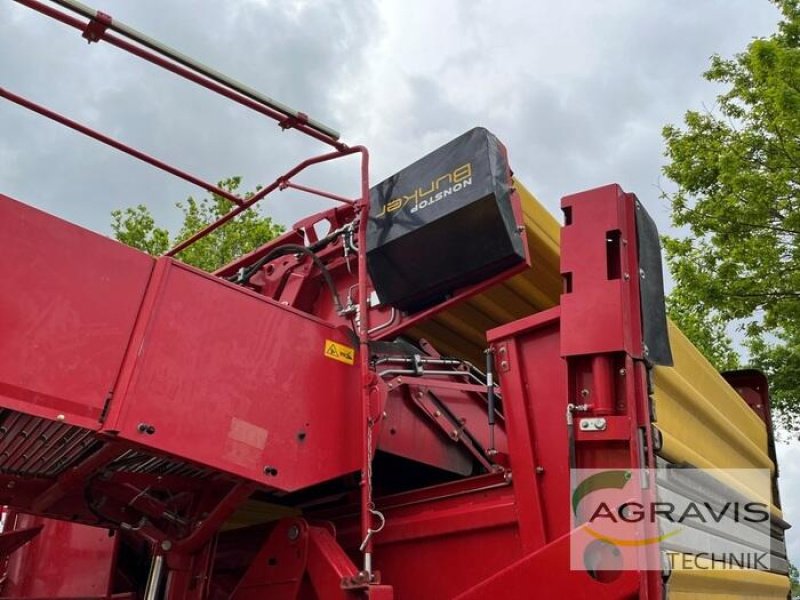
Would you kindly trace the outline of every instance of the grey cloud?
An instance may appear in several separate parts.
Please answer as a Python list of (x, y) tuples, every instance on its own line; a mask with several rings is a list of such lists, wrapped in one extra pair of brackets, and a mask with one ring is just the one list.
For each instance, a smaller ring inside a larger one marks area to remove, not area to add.
[[(9, 2), (0, 7), (0, 71), (3, 85), (134, 146), (211, 181), (235, 174), (243, 174), (248, 187), (268, 181), (309, 154), (325, 151), (325, 146), (288, 131), (282, 134), (274, 122), (179, 79), (101, 42), (88, 47), (77, 32)], [(331, 121), (331, 97), (362, 60), (375, 11), (370, 3), (316, 3), (296, 19), (289, 5), (240, 4), (232, 11), (219, 4), (199, 11), (195, 2), (172, 2), (167, 12), (162, 3), (150, 1), (110, 8), (100, 6), (121, 20), (317, 118)], [(159, 219), (174, 226), (178, 217), (173, 202), (202, 191), (30, 114), (4, 101), (0, 106), (0, 157), (9, 157), (0, 168), (2, 191), (96, 230), (107, 231), (110, 209), (142, 202), (150, 205)], [(272, 211), (280, 221), (293, 221), (298, 215), (278, 204)]]
[[(506, 143), (516, 175), (556, 214), (560, 196), (615, 180), (639, 195), (664, 231), (669, 227), (665, 208), (657, 199), (663, 148), (659, 131), (666, 122), (679, 123), (685, 110), (712, 103), (716, 90), (700, 78), (713, 52), (729, 55), (742, 49), (752, 36), (769, 34), (777, 18), (776, 8), (766, 1), (617, 0), (601, 4), (575, 0), (497, 3), (478, 0), (462, 3), (321, 1), (298, 3), (241, 0), (234, 3), (143, 0), (121, 3), (96, 0), (99, 9), (341, 130), (347, 142), (367, 144), (373, 155), (373, 181), (379, 180), (473, 126), (483, 124)], [(273, 122), (180, 80), (102, 43), (88, 46), (76, 32), (8, 1), (0, 3), (0, 84), (72, 116), (209, 180), (240, 173), (249, 187), (266, 182), (304, 157), (325, 151), (325, 146), (289, 132), (281, 133)], [(107, 232), (111, 209), (143, 202), (149, 205), (160, 221), (174, 226), (178, 217), (171, 203), (201, 191), (4, 102), (0, 102), (0, 191), (98, 231)], [(288, 225), (304, 215), (331, 204), (287, 192), (266, 203), (269, 213)], [(306, 181), (345, 193), (355, 192), (357, 165), (350, 159), (343, 166), (326, 166), (308, 174)], [(799, 473), (784, 466), (784, 499), (789, 517), (797, 514)], [(423, 11), (441, 11), (425, 31), (412, 16)], [(789, 532), (795, 558), (800, 550), (797, 534)], [(797, 451), (781, 453), (795, 463)]]

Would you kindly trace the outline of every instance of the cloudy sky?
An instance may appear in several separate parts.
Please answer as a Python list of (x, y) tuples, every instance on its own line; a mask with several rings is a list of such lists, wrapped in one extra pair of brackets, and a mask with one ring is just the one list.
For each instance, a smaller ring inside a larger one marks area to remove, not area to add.
[[(486, 126), (506, 143), (515, 173), (554, 213), (562, 195), (613, 181), (638, 194), (664, 231), (669, 227), (667, 208), (658, 198), (663, 164), (662, 125), (679, 122), (686, 108), (713, 107), (716, 89), (700, 77), (713, 53), (729, 55), (774, 29), (779, 14), (767, 0), (617, 0), (411, 1), (239, 0), (233, 3), (204, 0), (93, 0), (96, 8), (340, 130), (346, 143), (368, 145), (372, 154), (372, 180), (376, 182), (474, 125)], [(77, 32), (7, 0), (0, 0), (0, 85), (212, 181), (241, 174), (247, 188), (270, 181), (303, 158), (326, 149), (324, 145), (278, 129), (274, 122), (181, 80), (103, 43), (88, 46)], [(0, 192), (106, 234), (111, 209), (145, 203), (163, 224), (174, 227), (180, 219), (173, 203), (199, 190), (4, 101), (0, 101)], [(782, 445), (783, 495), (788, 519), (800, 525), (800, 447)], [(267, 212), (286, 226), (326, 203), (286, 192), (268, 201)], [(306, 180), (352, 195), (356, 193), (356, 165), (351, 161), (309, 174)], [(794, 560), (800, 562), (800, 534), (791, 535)]]

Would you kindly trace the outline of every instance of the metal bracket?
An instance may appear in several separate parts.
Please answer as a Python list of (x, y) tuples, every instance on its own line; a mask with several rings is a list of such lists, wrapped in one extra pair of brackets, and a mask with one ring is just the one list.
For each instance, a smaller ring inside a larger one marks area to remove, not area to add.
[(296, 115), (289, 116), (279, 122), (279, 126), (284, 130), (292, 128), (296, 128), (298, 126), (304, 126), (309, 124), (309, 118), (307, 114), (301, 112), (297, 112)]
[(579, 421), (579, 426), (580, 430), (585, 431), (605, 431), (608, 425), (606, 419), (601, 417), (596, 418), (581, 418)]
[(367, 573), (366, 571), (359, 571), (356, 575), (343, 577), (341, 581), (341, 587), (343, 590), (352, 591), (366, 590), (373, 585), (379, 585), (381, 582), (380, 572), (376, 570), (371, 573)]
[(112, 18), (111, 16), (100, 11), (97, 11), (96, 15), (88, 22), (82, 34), (82, 37), (87, 40), (87, 43), (99, 42), (101, 40), (112, 23)]

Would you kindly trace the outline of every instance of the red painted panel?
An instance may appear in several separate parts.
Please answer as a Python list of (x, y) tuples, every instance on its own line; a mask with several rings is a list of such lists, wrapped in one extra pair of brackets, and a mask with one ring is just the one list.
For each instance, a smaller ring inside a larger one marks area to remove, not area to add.
[(568, 356), (625, 350), (632, 354), (641, 344), (641, 331), (637, 312), (631, 313), (630, 298), (638, 298), (638, 266), (630, 262), (630, 257), (636, 246), (635, 226), (631, 221), (632, 201), (617, 184), (613, 184), (562, 198), (561, 206), (570, 216), (567, 224), (561, 229), (561, 273), (569, 283), (561, 297), (561, 308), (563, 320), (562, 341), (562, 355)]
[[(352, 346), (344, 332), (316, 319), (169, 259), (159, 260), (115, 398), (107, 428), (119, 431), (121, 436), (146, 446), (284, 490), (295, 490), (360, 469), (358, 367), (325, 357), (326, 339)], [(153, 427), (152, 433), (140, 432), (140, 425)]]
[(425, 539), (422, 543), (418, 540), (404, 543), (391, 543), (378, 546), (375, 551), (375, 567), (380, 570), (383, 582), (392, 586), (397, 599), (426, 599), (451, 598), (493, 575), (519, 558), (520, 548), (515, 526), (511, 525), (494, 528), (466, 527), (460, 531)]
[(101, 597), (109, 592), (116, 538), (108, 536), (108, 530), (28, 515), (18, 515), (16, 527), (21, 528), (44, 525), (42, 532), (33, 540), (10, 556), (8, 568), (8, 581), (1, 591), (5, 597)]
[(499, 379), (502, 388), (507, 430), (522, 545), (525, 552), (533, 552), (570, 530), (569, 501), (569, 448), (566, 411), (569, 400), (567, 393), (567, 365), (560, 355), (561, 345), (561, 327), (560, 308), (555, 308), (519, 322), (518, 327), (505, 326), (489, 332), (488, 336), (501, 360)]
[(0, 278), (3, 282), (0, 294), (0, 405), (50, 419), (63, 415), (68, 423), (96, 429), (105, 401), (115, 382), (153, 265), (153, 259), (142, 253), (6, 197), (0, 194)]

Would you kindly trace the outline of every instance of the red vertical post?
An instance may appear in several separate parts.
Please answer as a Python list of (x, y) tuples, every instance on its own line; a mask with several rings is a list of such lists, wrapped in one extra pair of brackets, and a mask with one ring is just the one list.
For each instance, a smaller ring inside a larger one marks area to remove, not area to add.
[(366, 233), (369, 214), (369, 154), (367, 148), (358, 146), (352, 149), (360, 152), (362, 156), (361, 167), (361, 196), (359, 204), (358, 251), (359, 341), (359, 363), (361, 371), (361, 413), (363, 458), (361, 474), (361, 501), (360, 518), (362, 539), (364, 543), (361, 549), (363, 553), (363, 569), (367, 578), (372, 576), (372, 542), (371, 538), (372, 512), (371, 466), (372, 456), (371, 432), (370, 389), (373, 383), (369, 362), (369, 321), (366, 255)]
[[(561, 234), (561, 271), (566, 284), (561, 299), (561, 354), (567, 362), (570, 401), (573, 405), (572, 427), (574, 467), (608, 469), (649, 469), (654, 463), (651, 435), (646, 357), (643, 334), (636, 210), (638, 202), (633, 194), (627, 194), (616, 184), (568, 196), (561, 200), (566, 222)], [(637, 568), (641, 572), (639, 597), (654, 600), (661, 598), (661, 579), (658, 546), (650, 544), (642, 548)], [(642, 500), (655, 498), (653, 484), (646, 481), (640, 492)], [(652, 531), (644, 527), (645, 540), (655, 536)]]

